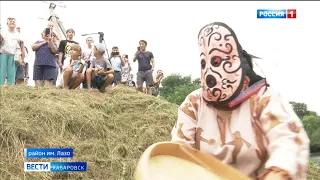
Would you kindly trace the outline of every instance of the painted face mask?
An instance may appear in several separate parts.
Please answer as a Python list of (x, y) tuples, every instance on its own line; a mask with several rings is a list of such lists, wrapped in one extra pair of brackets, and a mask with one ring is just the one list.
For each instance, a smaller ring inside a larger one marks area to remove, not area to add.
[(233, 30), (224, 23), (217, 22), (206, 25), (199, 31), (198, 39), (200, 52), (201, 74), (201, 83), (203, 98), (206, 102), (220, 109), (232, 109), (251, 96), (259, 91), (266, 83), (265, 79), (259, 76), (253, 71), (251, 57), (247, 52), (243, 50)]

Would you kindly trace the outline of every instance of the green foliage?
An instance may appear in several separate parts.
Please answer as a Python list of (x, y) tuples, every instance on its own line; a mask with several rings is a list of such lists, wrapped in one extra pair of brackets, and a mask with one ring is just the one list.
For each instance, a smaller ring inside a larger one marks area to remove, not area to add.
[(312, 116), (305, 116), (302, 121), (304, 125), (304, 127), (307, 133), (311, 143), (310, 144), (310, 148), (311, 152), (320, 152), (320, 116), (314, 116), (310, 115)]
[(308, 115), (308, 111), (307, 106), (305, 103), (294, 102), (290, 102), (290, 104), (292, 104), (294, 110), (300, 119), (301, 119), (305, 116)]
[(317, 112), (311, 111), (308, 110), (307, 113), (308, 116), (318, 116)]
[(191, 93), (193, 91), (199, 88), (199, 85), (195, 84), (191, 83), (193, 84), (179, 86), (175, 88), (175, 91), (170, 95), (166, 98), (169, 102), (174, 103), (179, 105), (186, 99), (187, 95)]
[(184, 76), (184, 77), (179, 74), (171, 74), (162, 80), (161, 84), (162, 86), (160, 89), (160, 95), (170, 102), (180, 105), (191, 92), (199, 88), (200, 88), (200, 79), (198, 78), (194, 80), (191, 79), (191, 76)]

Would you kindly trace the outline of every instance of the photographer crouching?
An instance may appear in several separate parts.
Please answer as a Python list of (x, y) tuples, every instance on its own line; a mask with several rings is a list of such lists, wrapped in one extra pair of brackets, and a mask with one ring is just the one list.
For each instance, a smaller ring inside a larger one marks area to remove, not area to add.
[(121, 82), (121, 76), (122, 78), (121, 71), (123, 66), (125, 66), (125, 62), (121, 55), (120, 56), (119, 48), (116, 46), (112, 48), (111, 56), (110, 56), (109, 60), (112, 66), (112, 68), (114, 71), (114, 79), (113, 84), (116, 85)]

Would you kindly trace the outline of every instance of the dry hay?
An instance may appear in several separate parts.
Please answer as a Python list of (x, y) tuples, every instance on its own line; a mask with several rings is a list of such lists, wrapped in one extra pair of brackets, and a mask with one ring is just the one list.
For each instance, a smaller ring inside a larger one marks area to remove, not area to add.
[[(148, 146), (159, 141), (165, 141), (170, 139), (170, 132), (175, 121), (178, 107), (159, 98), (146, 95), (124, 87), (117, 87), (103, 94), (98, 92), (89, 92), (85, 90), (67, 90), (51, 88), (43, 88), (39, 89), (13, 86), (0, 88), (0, 164), (0, 179), (97, 179), (114, 180), (120, 179), (129, 180), (133, 175), (137, 160)], [(88, 173), (58, 173), (42, 172), (24, 173), (23, 166), (24, 161), (83, 161), (88, 162)], [(25, 147), (70, 147), (74, 149), (74, 159), (24, 159), (24, 151)]]
[[(85, 90), (67, 90), (51, 88), (43, 88), (39, 89), (15, 86), (0, 88), (0, 179), (71, 179), (124, 180), (132, 179), (137, 161), (146, 148), (152, 144), (161, 141), (166, 141), (170, 139), (170, 133), (177, 116), (177, 106), (164, 100), (143, 94), (131, 89), (119, 86), (103, 94), (98, 92), (89, 92)], [(23, 166), (24, 161), (83, 161), (88, 162), (88, 173), (58, 173), (42, 172), (24, 173)], [(28, 147), (70, 147), (74, 149), (74, 159), (25, 159), (23, 150)], [(308, 179), (319, 179), (319, 171), (313, 163)]]
[(309, 167), (308, 178), (306, 179), (311, 180), (320, 180), (320, 167), (319, 165), (315, 163), (310, 161), (309, 163)]

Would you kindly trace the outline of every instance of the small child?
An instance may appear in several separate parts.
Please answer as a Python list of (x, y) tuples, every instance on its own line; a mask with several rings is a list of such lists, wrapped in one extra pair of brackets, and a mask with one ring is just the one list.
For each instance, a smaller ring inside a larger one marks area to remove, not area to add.
[(59, 79), (57, 85), (57, 86), (67, 88), (74, 89), (78, 88), (83, 81), (84, 79), (85, 66), (85, 62), (81, 57), (81, 49), (80, 45), (76, 44), (71, 45), (70, 53), (70, 57), (66, 58), (62, 69), (63, 73), (59, 75)]

